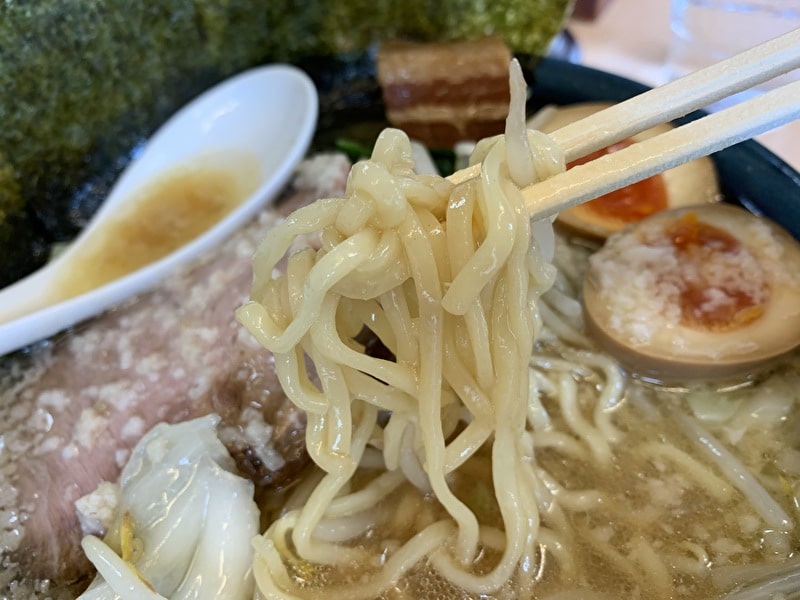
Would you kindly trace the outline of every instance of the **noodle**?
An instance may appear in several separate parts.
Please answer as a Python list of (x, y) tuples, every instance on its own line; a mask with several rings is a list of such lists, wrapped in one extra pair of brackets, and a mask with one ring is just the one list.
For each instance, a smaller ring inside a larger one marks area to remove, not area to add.
[(695, 481), (704, 488), (706, 492), (722, 503), (728, 501), (732, 495), (732, 488), (724, 481), (715, 475), (703, 465), (689, 455), (674, 447), (661, 444), (650, 443), (643, 446), (642, 450), (645, 455), (668, 460), (681, 468), (681, 472)]
[(792, 519), (759, 483), (753, 475), (717, 440), (699, 424), (684, 415), (674, 414), (674, 419), (684, 428), (686, 435), (710, 457), (731, 482), (752, 504), (755, 509), (770, 526), (781, 532), (788, 532), (793, 526)]
[(577, 399), (577, 385), (573, 378), (567, 373), (562, 373), (560, 377), (560, 386), (558, 396), (563, 415), (568, 425), (576, 435), (584, 441), (590, 449), (596, 460), (607, 467), (611, 461), (611, 451), (607, 440), (602, 436), (601, 432), (593, 427), (583, 419), (579, 410)]
[(674, 568), (685, 573), (695, 575), (701, 575), (705, 573), (711, 563), (708, 555), (702, 547), (695, 543), (689, 542), (682, 542), (679, 546), (687, 551), (691, 556), (671, 554), (667, 558), (667, 562)]
[(667, 597), (672, 594), (672, 580), (666, 566), (661, 560), (650, 544), (640, 537), (632, 542), (632, 556), (649, 578), (654, 589), (658, 591), (661, 596)]
[[(277, 371), (289, 397), (308, 412), (307, 446), (312, 459), (325, 473), (302, 506), (279, 517), (258, 545), (257, 578), (261, 590), (291, 598), (300, 591), (281, 563), (296, 560), (330, 566), (360, 560), (358, 549), (338, 543), (365, 531), (373, 507), (401, 482), (398, 473), (422, 490), (430, 490), (452, 520), (434, 523), (400, 546), (373, 577), (373, 584), (361, 586), (356, 597), (376, 596), (424, 555), (449, 582), (475, 593), (492, 593), (508, 582), (522, 563), (530, 571), (540, 559), (538, 506), (541, 492), (527, 428), (530, 387), (528, 364), (537, 328), (541, 328), (537, 299), (552, 283), (555, 271), (544, 267), (536, 243), (531, 244), (531, 225), (518, 188), (563, 169), (563, 158), (544, 135), (524, 130), (524, 84), (514, 79), (508, 136), (480, 144), (472, 160), (483, 161), (481, 179), (455, 188), (443, 179), (413, 174), (409, 142), (402, 132), (387, 129), (378, 140), (371, 160), (354, 166), (345, 198), (324, 200), (295, 214), (270, 233), (254, 257), (253, 300), (238, 311), (238, 318), (275, 356)], [(487, 539), (475, 513), (453, 490), (446, 475), (459, 469), (488, 445), (491, 449), (493, 487), (503, 527)], [(387, 471), (356, 492), (344, 493), (367, 446), (380, 440)], [(289, 257), (286, 275), (273, 279), (273, 270), (297, 236), (319, 231), (322, 250), (298, 252)], [(361, 326), (370, 330), (397, 357), (394, 362), (367, 356), (353, 338)], [(484, 547), (502, 554), (490, 571), (478, 574), (470, 568)], [(580, 428), (595, 453), (608, 454), (597, 433)], [(308, 358), (320, 380), (316, 388), (305, 366)], [(383, 427), (378, 424), (379, 409), (391, 412)], [(577, 492), (574, 502), (585, 504), (589, 498)], [(289, 534), (291, 548), (281, 539)]]
[[(564, 169), (563, 155), (544, 134), (524, 130), (524, 87), (512, 67), (512, 102), (505, 135), (479, 142), (470, 161), (482, 163), (480, 178), (457, 185), (439, 177), (414, 173), (408, 137), (389, 128), (378, 139), (371, 158), (353, 166), (344, 198), (325, 199), (300, 210), (269, 233), (255, 254), (252, 300), (237, 311), (238, 320), (274, 355), (277, 372), (288, 397), (307, 412), (306, 446), (317, 470), (291, 494), (283, 510), (255, 542), (254, 574), (259, 594), (267, 598), (341, 598), (414, 597), (415, 576), (426, 595), (456, 590), (466, 596), (531, 597), (539, 584), (545, 597), (597, 597), (583, 578), (586, 565), (611, 580), (615, 597), (669, 597), (694, 593), (695, 580), (710, 588), (711, 564), (722, 564), (742, 548), (736, 539), (712, 539), (701, 525), (684, 527), (680, 510), (665, 512), (681, 503), (730, 507), (748, 498), (765, 525), (778, 529), (776, 540), (766, 530), (759, 533), (763, 552), (787, 557), (793, 520), (752, 475), (692, 418), (656, 405), (655, 393), (628, 383), (621, 368), (585, 335), (578, 290), (588, 249), (557, 245), (550, 221), (531, 223), (519, 188)], [(711, 457), (706, 461), (670, 444), (680, 430)], [(389, 350), (391, 359), (367, 353), (367, 337)], [(298, 237), (317, 235), (320, 249), (298, 249)], [(622, 453), (636, 465), (633, 473), (619, 463)], [(677, 424), (663, 434), (662, 420)], [(276, 269), (287, 254), (285, 275)]]

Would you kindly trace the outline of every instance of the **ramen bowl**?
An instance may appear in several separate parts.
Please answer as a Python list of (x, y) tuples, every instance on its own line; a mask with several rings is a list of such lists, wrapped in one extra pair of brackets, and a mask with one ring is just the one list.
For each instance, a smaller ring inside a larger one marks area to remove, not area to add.
[[(798, 494), (795, 481), (797, 447), (790, 434), (797, 421), (796, 362), (790, 373), (723, 392), (705, 389), (679, 391), (643, 385), (629, 388), (619, 404), (635, 405), (635, 419), (629, 419), (614, 401), (595, 413), (587, 410), (587, 419), (598, 417), (610, 431), (626, 437), (595, 464), (592, 449), (576, 440), (570, 447), (576, 451), (569, 461), (548, 447), (537, 447), (535, 454), (559, 481), (573, 471), (581, 473), (568, 487), (552, 485), (548, 493), (569, 497), (570, 507), (561, 524), (575, 527), (576, 553), (552, 554), (554, 560), (589, 559), (590, 569), (580, 562), (567, 590), (542, 587), (544, 598), (561, 598), (654, 597), (669, 597), (671, 586), (662, 579), (643, 588), (625, 582), (628, 576), (645, 578), (656, 572), (651, 541), (642, 539), (641, 533), (656, 530), (667, 536), (658, 543), (674, 552), (681, 569), (702, 569), (735, 553), (737, 542), (713, 544), (713, 536), (727, 537), (736, 508), (744, 503), (744, 492), (737, 491), (738, 474), (729, 470), (730, 458), (722, 451), (744, 423), (780, 463), (786, 486), (770, 486), (771, 494)], [(238, 244), (217, 247), (200, 267), (203, 282), (221, 281), (223, 302), (210, 302), (195, 309), (200, 286), (190, 286), (192, 294), (174, 293), (178, 282), (168, 281), (154, 297), (136, 300), (151, 303), (136, 311), (136, 305), (118, 308), (116, 314), (105, 315), (43, 348), (31, 349), (39, 381), (45, 381), (52, 428), (61, 428), (68, 417), (56, 410), (59, 396), (52, 392), (64, 385), (67, 375), (81, 387), (73, 391), (66, 409), (87, 411), (86, 429), (99, 437), (111, 431), (105, 453), (116, 459), (115, 450), (128, 450), (137, 440), (136, 428), (112, 423), (103, 431), (96, 425), (109, 414), (92, 414), (94, 398), (103, 397), (102, 386), (130, 382), (121, 412), (146, 404), (146, 399), (159, 401), (157, 406), (138, 414), (141, 434), (156, 421), (175, 422), (213, 407), (224, 411), (223, 419), (236, 419), (236, 407), (243, 403), (252, 412), (253, 403), (269, 389), (270, 402), (279, 402), (281, 389), (259, 369), (270, 362), (233, 322), (231, 307), (246, 301), (250, 288), (249, 253), (242, 250), (253, 235), (249, 228), (237, 232)], [(799, 185), (798, 174), (756, 143), (746, 143), (714, 155), (726, 201), (740, 204), (782, 223), (796, 236)], [(363, 73), (344, 69), (337, 82), (319, 83), (321, 113), (314, 150), (329, 150), (338, 135), (367, 137), (386, 125), (379, 91), (367, 59)], [(588, 101), (617, 101), (642, 91), (643, 87), (620, 78), (553, 59), (530, 60), (524, 65), (531, 88), (529, 113), (544, 105)], [(782, 509), (776, 512), (768, 502), (733, 526), (749, 528), (746, 543), (764, 543), (758, 567), (770, 567), (763, 555), (789, 557), (796, 568), (796, 525), (788, 535), (775, 535), (775, 528), (784, 527), (781, 510), (796, 519), (796, 512), (782, 495)], [(136, 344), (172, 344), (169, 327), (175, 327), (177, 322), (178, 337), (189, 336), (190, 352), (167, 354), (169, 387), (159, 381), (159, 360), (141, 360)], [(430, 499), (404, 487), (386, 501), (408, 499), (401, 514), (433, 521), (442, 514), (431, 508)], [(7, 378), (2, 404), (10, 405), (19, 400), (17, 412), (25, 411), (25, 399), (43, 397), (30, 387), (36, 384), (17, 375)], [(476, 469), (477, 476), (462, 478), (458, 492), (476, 507), (491, 494), (491, 478)], [(721, 592), (709, 594), (707, 588), (696, 590), (699, 597), (718, 596), (733, 589), (736, 584), (770, 576), (769, 572), (748, 570), (735, 573), (716, 571)], [(106, 347), (106, 354), (93, 350), (106, 338), (125, 334), (128, 327), (142, 319), (149, 326), (157, 314), (164, 322), (163, 332), (160, 321), (137, 339)], [(589, 392), (608, 379), (613, 368), (586, 370), (584, 365), (564, 371), (578, 373), (574, 383)], [(430, 597), (429, 584), (441, 585), (441, 577), (432, 575), (422, 567), (420, 577), (408, 580), (405, 591), (409, 596)], [(222, 254), (233, 257), (238, 268), (246, 273), (235, 284), (225, 279), (234, 268), (207, 270)], [(97, 383), (121, 363), (117, 346), (124, 350), (124, 366), (136, 365), (108, 381)], [(226, 335), (218, 338), (211, 319), (221, 311), (227, 316)], [(260, 477), (261, 497), (288, 481)], [(412, 528), (403, 525), (400, 510), (388, 510), (386, 521), (397, 516), (396, 531), (405, 536)], [(178, 388), (176, 374), (197, 375), (198, 386)], [(290, 434), (304, 444), (300, 419), (289, 423)], [(702, 523), (693, 523), (685, 516), (695, 506), (703, 507)], [(99, 364), (87, 365), (79, 355), (86, 345)], [(70, 458), (91, 455), (91, 448), (76, 447), (76, 452), (59, 454)], [(752, 384), (765, 384), (770, 394), (748, 395)], [(120, 448), (112, 433), (125, 429), (127, 448)], [(552, 367), (546, 358), (537, 358), (533, 365), (544, 372)], [(197, 399), (195, 405), (170, 408), (189, 395)], [(273, 226), (277, 218), (263, 213), (258, 219), (265, 226)], [(631, 469), (617, 462), (617, 454), (639, 465)], [(714, 554), (704, 557), (699, 542), (707, 541)], [(16, 455), (20, 465), (43, 454)], [(63, 476), (68, 485), (76, 485), (68, 464)], [(554, 415), (559, 398), (544, 399)], [(596, 580), (607, 586), (603, 592), (589, 587)], [(607, 542), (622, 536), (624, 543), (610, 548)], [(688, 452), (696, 441), (699, 446), (687, 460), (681, 452)], [(310, 493), (310, 486), (300, 485), (291, 489)], [(552, 535), (559, 523), (546, 522)], [(314, 574), (304, 565), (300, 577)], [(620, 559), (625, 566), (611, 576)], [(770, 566), (779, 568), (785, 563), (774, 560)], [(226, 434), (230, 436), (230, 423), (223, 422)], [(217, 381), (219, 367), (228, 368)], [(673, 440), (663, 448), (658, 444), (664, 440)], [(49, 353), (53, 359), (36, 360)], [(772, 483), (782, 480), (770, 473)], [(255, 454), (241, 452), (246, 460)], [(580, 491), (597, 488), (597, 494)], [(245, 426), (234, 420), (232, 428)], [(614, 529), (618, 520), (627, 524)], [(440, 597), (450, 595), (437, 588)], [(511, 581), (506, 591), (515, 591)], [(15, 460), (5, 453), (1, 459)], [(748, 502), (762, 499), (748, 496)]]

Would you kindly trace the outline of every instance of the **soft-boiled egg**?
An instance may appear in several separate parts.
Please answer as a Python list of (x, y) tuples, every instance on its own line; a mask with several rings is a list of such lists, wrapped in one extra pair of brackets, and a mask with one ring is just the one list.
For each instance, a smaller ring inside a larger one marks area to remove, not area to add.
[(776, 224), (732, 205), (719, 204), (676, 209), (656, 214), (609, 238), (603, 248), (591, 257), (582, 290), (588, 329), (600, 343), (633, 373), (645, 379), (667, 382), (747, 375), (800, 345), (800, 244)]
[[(559, 213), (557, 222), (583, 236), (603, 239), (629, 225), (659, 211), (678, 207), (704, 204), (717, 201), (720, 195), (716, 172), (712, 162), (708, 157), (703, 157), (590, 201)], [(594, 102), (547, 108), (531, 118), (529, 125), (545, 133), (550, 133), (570, 123), (586, 117), (611, 105)], [(616, 151), (639, 141), (662, 133), (672, 128), (670, 124), (662, 124), (567, 165), (569, 167), (587, 162), (602, 155)]]

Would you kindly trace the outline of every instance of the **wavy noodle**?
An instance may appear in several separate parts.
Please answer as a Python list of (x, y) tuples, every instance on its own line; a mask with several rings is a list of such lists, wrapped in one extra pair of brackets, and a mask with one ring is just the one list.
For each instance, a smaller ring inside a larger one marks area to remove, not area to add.
[(650, 443), (642, 446), (641, 451), (645, 457), (652, 459), (662, 459), (670, 462), (680, 468), (680, 472), (693, 480), (711, 496), (720, 503), (726, 503), (732, 496), (733, 489), (728, 483), (717, 476), (707, 467), (679, 448), (661, 443)]
[[(269, 233), (255, 256), (252, 300), (237, 312), (238, 319), (275, 357), (276, 369), (288, 397), (307, 412), (306, 446), (320, 472), (297, 488), (276, 520), (255, 541), (254, 574), (261, 597), (352, 599), (407, 595), (399, 582), (421, 570), (470, 595), (532, 594), (547, 564), (555, 562), (559, 580), (574, 584), (585, 559), (572, 551), (577, 543), (628, 589), (648, 589), (665, 598), (673, 593), (673, 571), (696, 574), (709, 567), (708, 549), (691, 542), (667, 552), (641, 533), (633, 517), (617, 530), (605, 525), (615, 510), (613, 484), (597, 480), (616, 477), (614, 448), (627, 430), (612, 418), (629, 400), (623, 371), (585, 336), (579, 298), (580, 270), (572, 261), (576, 253), (554, 245), (550, 221), (531, 223), (519, 188), (564, 169), (563, 155), (546, 135), (524, 130), (524, 87), (512, 76), (512, 103), (505, 135), (479, 142), (470, 161), (482, 163), (480, 177), (456, 186), (441, 178), (414, 174), (409, 140), (401, 131), (388, 129), (381, 134), (370, 159), (353, 166), (344, 198), (325, 199), (299, 211)], [(732, 500), (734, 489), (708, 467), (678, 449), (655, 442), (641, 447), (641, 464), (668, 463), (689, 482), (721, 503)], [(298, 236), (318, 234), (320, 250), (301, 250), (289, 256), (285, 275), (275, 270)], [(370, 355), (361, 340), (374, 336), (393, 354), (391, 360)], [(585, 478), (585, 490), (569, 480), (572, 464), (598, 473)], [(783, 525), (786, 520), (780, 511), (761, 502), (765, 520)], [(647, 507), (630, 510), (646, 525), (655, 521)], [(492, 477), (474, 477), (479, 469)]]
[[(262, 594), (284, 597), (302, 596), (294, 564), (338, 565), (360, 559), (361, 551), (342, 542), (363, 533), (374, 521), (373, 508), (406, 480), (434, 495), (450, 519), (432, 523), (397, 548), (357, 591), (347, 584), (325, 592), (363, 598), (377, 595), (425, 556), (449, 582), (473, 593), (492, 593), (511, 579), (522, 563), (530, 574), (541, 558), (539, 506), (552, 500), (536, 473), (528, 422), (531, 385), (527, 367), (536, 331), (542, 327), (536, 300), (554, 281), (555, 269), (544, 265), (537, 246), (552, 247), (551, 226), (536, 225), (545, 240), (531, 244), (531, 222), (518, 188), (564, 169), (563, 156), (545, 135), (524, 130), (524, 83), (515, 80), (508, 135), (481, 144), (472, 159), (482, 161), (481, 177), (456, 188), (443, 179), (414, 175), (408, 139), (400, 131), (386, 130), (379, 138), (371, 160), (355, 165), (349, 178), (346, 198), (322, 200), (292, 216), (268, 235), (254, 257), (255, 280), (252, 300), (238, 311), (238, 318), (275, 357), (277, 370), (288, 396), (308, 412), (307, 445), (312, 459), (325, 473), (301, 505), (277, 519), (257, 544), (256, 578)], [(495, 498), (503, 529), (487, 528), (452, 488), (447, 475), (461, 468), (485, 448), (490, 448)], [(349, 485), (367, 445), (382, 449), (386, 470), (354, 492)], [(297, 236), (319, 232), (322, 249), (292, 254), (285, 276), (273, 277), (273, 271)], [(394, 362), (368, 356), (354, 339), (359, 328), (367, 328), (395, 354)], [(490, 569), (475, 573), (471, 567), (484, 548), (501, 554)], [(557, 556), (565, 557), (555, 526), (545, 536)], [(307, 359), (314, 364), (318, 385), (305, 367)], [(391, 412), (381, 426), (379, 411)]]

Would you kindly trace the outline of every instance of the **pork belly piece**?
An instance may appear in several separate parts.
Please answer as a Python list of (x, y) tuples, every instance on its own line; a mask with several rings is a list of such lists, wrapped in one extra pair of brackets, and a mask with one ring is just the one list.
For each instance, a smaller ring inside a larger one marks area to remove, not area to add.
[(508, 77), (511, 52), (502, 39), (494, 36), (477, 40), (442, 43), (419, 43), (392, 41), (382, 44), (376, 57), (377, 73), (388, 120), (392, 125), (405, 131), (409, 136), (435, 148), (451, 147), (461, 140), (477, 140), (503, 132), (510, 96)]
[(142, 435), (159, 422), (173, 423), (216, 412), (223, 418), (217, 431), (243, 473), (261, 487), (286, 485), (306, 463), (303, 414), (286, 399), (275, 374), (271, 353), (260, 347), (234, 319), (234, 310), (248, 299), (252, 281), (251, 256), (264, 234), (284, 213), (319, 197), (342, 194), (349, 165), (342, 157), (330, 156), (305, 162), (294, 182), (294, 190), (278, 210), (267, 210), (201, 262), (165, 281), (160, 287), (35, 350), (28, 359), (5, 359), (0, 399), (0, 596), (5, 597), (68, 597), (86, 585), (93, 570), (80, 549), (81, 526), (74, 502), (97, 488), (103, 481), (115, 481), (131, 450)]

